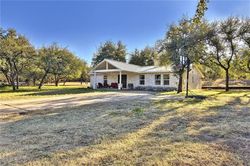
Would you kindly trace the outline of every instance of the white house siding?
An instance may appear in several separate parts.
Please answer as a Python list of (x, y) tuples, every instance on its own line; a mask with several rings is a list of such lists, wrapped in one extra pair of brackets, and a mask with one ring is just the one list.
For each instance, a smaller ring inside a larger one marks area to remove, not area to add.
[(127, 83), (129, 84), (133, 84), (134, 88), (135, 87), (139, 86), (139, 74), (133, 73), (127, 73)]
[[(199, 71), (195, 68), (194, 68), (190, 71), (189, 76), (189, 89), (201, 89), (202, 85), (202, 76)], [(183, 88), (185, 91), (186, 87), (186, 72), (184, 72), (183, 77)]]
[[(103, 83), (103, 75), (101, 74), (96, 74), (96, 84), (100, 82)], [(93, 86), (95, 81), (94, 80), (94, 75), (91, 75), (90, 78), (90, 84), (92, 88)]]
[[(118, 83), (118, 76), (122, 70), (122, 74), (126, 74), (127, 76), (127, 84), (133, 84), (134, 88), (139, 87), (139, 89), (144, 86), (146, 88), (141, 88), (144, 89), (154, 87), (153, 89), (157, 89), (155, 87), (159, 87), (159, 89), (176, 88), (178, 87), (178, 77), (174, 74), (171, 66), (149, 66), (145, 67), (136, 65), (129, 64), (122, 62), (117, 61), (113, 60), (105, 59), (97, 65), (91, 72), (90, 81), (91, 81), (91, 85), (93, 88), (93, 84), (103, 83), (104, 81), (103, 79), (104, 75), (107, 75), (107, 83), (109, 84), (114, 83)], [(201, 88), (202, 80), (202, 75), (195, 66), (192, 69), (190, 73), (189, 88), (192, 89), (196, 89)], [(169, 85), (163, 85), (164, 80), (163, 79), (163, 75), (169, 73), (170, 77), (169, 81)], [(155, 85), (155, 77), (156, 73), (161, 75), (161, 80), (160, 85)], [(145, 85), (140, 85), (140, 78), (139, 80), (140, 75), (145, 75)], [(183, 88), (185, 88), (185, 81), (186, 75), (184, 72), (183, 79)], [(94, 72), (96, 72), (97, 73), (96, 80), (94, 80)]]
[[(164, 73), (159, 73), (160, 74), (161, 74), (161, 85), (155, 85), (155, 75), (158, 74), (158, 73), (153, 74), (154, 73), (147, 74), (141, 74), (129, 72), (122, 72), (122, 74), (126, 74), (127, 76), (127, 86), (128, 88), (128, 84), (133, 84), (134, 87), (143, 86), (161, 87), (172, 87), (177, 88), (178, 83), (178, 79), (173, 73), (169, 73), (170, 75), (170, 84), (168, 85), (163, 85), (163, 75)], [(106, 75), (107, 75), (108, 83), (109, 84), (118, 82), (118, 77), (119, 73), (117, 72), (115, 73), (101, 73), (97, 74), (96, 83), (103, 83), (103, 76)], [(145, 85), (140, 85), (139, 82), (139, 76), (141, 75), (145, 75)], [(94, 75), (92, 75), (90, 77), (91, 85), (93, 88), (94, 79)]]
[(108, 81), (107, 81), (109, 85), (112, 83), (117, 83), (118, 81), (118, 74), (120, 73), (107, 73), (109, 74), (104, 74), (102, 75), (107, 75), (107, 77)]
[[(153, 73), (149, 74), (144, 74), (145, 76), (145, 85), (143, 86), (148, 86), (163, 87), (177, 87), (178, 79), (173, 73)], [(170, 81), (169, 85), (163, 85), (163, 75), (165, 74), (169, 74), (170, 76)], [(161, 85), (155, 85), (155, 75), (157, 75), (160, 74), (161, 76)]]
[(191, 74), (190, 83), (191, 81), (190, 88), (193, 89), (201, 89), (202, 85), (202, 78), (200, 73), (196, 70), (191, 70)]

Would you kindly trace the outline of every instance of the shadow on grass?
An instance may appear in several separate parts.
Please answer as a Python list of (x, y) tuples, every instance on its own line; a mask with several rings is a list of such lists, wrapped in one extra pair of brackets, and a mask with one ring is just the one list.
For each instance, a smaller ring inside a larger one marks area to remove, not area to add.
[[(45, 110), (40, 113), (35, 112), (30, 112), (29, 117), (18, 121), (8, 123), (2, 127), (3, 135), (9, 135), (8, 139), (16, 143), (7, 145), (10, 149), (14, 148), (19, 149), (19, 152), (15, 153), (14, 156), (9, 156), (2, 159), (12, 163), (22, 163), (28, 159), (28, 161), (47, 156), (59, 150), (72, 150), (79, 147), (100, 144), (104, 139), (108, 139), (116, 137), (121, 137), (135, 133), (144, 134), (144, 128), (146, 128), (152, 124), (154, 128), (154, 121), (167, 113), (173, 112), (176, 109), (167, 110), (153, 113), (145, 111), (145, 115), (138, 117), (133, 115), (132, 109), (144, 106), (146, 110), (150, 105), (150, 103), (143, 100), (141, 101), (136, 101), (131, 99), (126, 101), (122, 101), (122, 107), (118, 104), (111, 105), (107, 102), (103, 103), (97, 103), (71, 108), (63, 109)], [(26, 156), (26, 160), (14, 161), (17, 156)], [(120, 113), (113, 116), (114, 111)], [(38, 114), (43, 116), (33, 116)], [(12, 137), (12, 133), (17, 136)], [(128, 139), (132, 140), (132, 136), (128, 138)], [(117, 151), (109, 151), (113, 153)], [(36, 130), (38, 126), (39, 130)], [(43, 144), (45, 140), (46, 144)], [(34, 148), (33, 145), (37, 145)]]
[[(171, 111), (161, 115), (158, 119), (154, 119), (151, 123), (134, 133), (137, 134), (133, 139), (133, 143), (128, 144), (125, 148), (121, 148), (117, 153), (117, 149), (111, 147), (116, 147), (116, 144), (121, 144), (122, 140), (117, 140), (117, 142), (112, 142), (110, 146), (112, 152), (105, 153), (101, 145), (101, 151), (91, 151), (90, 158), (82, 161), (88, 161), (85, 163), (91, 163), (91, 160), (94, 160), (96, 164), (106, 163), (113, 164), (119, 159), (125, 163), (134, 164), (157, 165), (156, 163), (168, 165), (212, 165), (216, 163), (216, 165), (248, 165), (250, 162), (250, 134), (249, 130), (250, 114), (249, 110), (250, 106), (248, 102), (242, 104), (241, 97), (245, 96), (244, 94), (240, 97), (233, 97), (233, 100), (218, 104), (218, 106), (209, 106), (209, 103), (205, 110), (193, 111), (193, 110), (200, 109), (195, 107), (201, 100), (186, 100), (174, 102), (173, 100), (166, 100), (160, 101), (161, 104), (165, 102), (170, 102), (174, 105), (178, 104), (180, 106), (171, 108), (174, 112)], [(179, 110), (190, 104), (194, 106), (192, 110)], [(190, 129), (195, 130), (196, 133), (192, 133)], [(129, 138), (125, 137), (123, 138), (129, 142)], [(128, 157), (131, 163), (128, 162)], [(101, 155), (98, 153), (105, 154), (100, 156)]]
[[(119, 111), (116, 106), (113, 108), (106, 103), (99, 103), (94, 105), (96, 110), (91, 110), (91, 107), (82, 107), (86, 112), (78, 110), (67, 115), (50, 115), (45, 122), (40, 120), (34, 119), (35, 128), (42, 125), (39, 123), (49, 124), (53, 118), (60, 120), (60, 116), (65, 116), (64, 125), (58, 127), (56, 122), (49, 126), (57, 126), (57, 128), (51, 129), (51, 133), (57, 136), (57, 141), (48, 140), (47, 145), (50, 149), (43, 147), (41, 138), (46, 139), (46, 132), (48, 135), (48, 130), (39, 129), (38, 133), (32, 134), (36, 139), (32, 142), (42, 146), (30, 151), (51, 152), (47, 157), (43, 153), (40, 157), (45, 158), (51, 164), (58, 164), (76, 162), (76, 164), (115, 164), (115, 162), (123, 160), (126, 166), (126, 162), (134, 165), (152, 161), (154, 162), (157, 156), (159, 159), (159, 166), (166, 159), (165, 164), (180, 165), (212, 165), (216, 163), (219, 165), (240, 165), (241, 160), (248, 164), (250, 153), (247, 147), (250, 143), (248, 122), (249, 124), (249, 105), (241, 102), (241, 97), (233, 97), (233, 99), (217, 105), (209, 105), (206, 100), (194, 99), (163, 99), (154, 103), (161, 109), (146, 113), (144, 117), (140, 119), (135, 119), (134, 117), (120, 116), (126, 114), (117, 114), (111, 118), (109, 110)], [(208, 105), (204, 110), (198, 108), (199, 103)], [(65, 149), (70, 151), (57, 152), (65, 145)], [(171, 104), (171, 106), (160, 107), (165, 103)], [(25, 136), (17, 130), (23, 138), (20, 140), (25, 140)], [(131, 105), (132, 101), (123, 104), (127, 106)], [(237, 149), (235, 147), (237, 142), (241, 147)], [(20, 155), (26, 154), (25, 148)], [(239, 154), (242, 160), (235, 158)], [(28, 154), (31, 159), (36, 156)], [(15, 127), (11, 126), (7, 129), (15, 129)], [(149, 110), (151, 105), (145, 105)], [(171, 158), (170, 154), (174, 154), (174, 158)], [(21, 124), (26, 123), (21, 120)], [(189, 131), (194, 129), (194, 133)], [(61, 131), (56, 134), (55, 131)], [(80, 137), (79, 141), (76, 137)], [(190, 161), (194, 163), (187, 163)], [(61, 158), (62, 154), (64, 159)], [(31, 137), (31, 140), (35, 138)]]
[(50, 87), (45, 87), (42, 89), (37, 89), (37, 87), (19, 87), (21, 88), (15, 91), (10, 90), (9, 88), (5, 89), (2, 88), (0, 92), (0, 94), (8, 94), (14, 93), (19, 95), (17, 96), (42, 96), (59, 95), (74, 94), (78, 94), (92, 92), (102, 92), (113, 91), (111, 90), (94, 90), (90, 88), (83, 87), (79, 87), (65, 86), (54, 87), (48, 86)]
[(93, 92), (96, 90), (85, 88), (66, 88), (64, 89), (53, 89), (42, 91), (31, 93), (24, 95), (25, 96), (37, 96), (52, 95), (57, 95), (72, 94), (77, 94), (84, 93)]
[(29, 88), (25, 87), (21, 87), (17, 90), (13, 91), (12, 89), (8, 87), (6, 87), (2, 88), (4, 87), (0, 88), (0, 94), (3, 93), (1, 94), (8, 93), (15, 93), (30, 92), (35, 92), (42, 91), (46, 91), (49, 89), (42, 89), (40, 90), (36, 87), (27, 87)]

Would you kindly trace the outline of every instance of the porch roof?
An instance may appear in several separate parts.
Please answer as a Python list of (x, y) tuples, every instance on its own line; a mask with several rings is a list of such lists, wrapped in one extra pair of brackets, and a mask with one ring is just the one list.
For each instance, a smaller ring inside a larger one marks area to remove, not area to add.
[(105, 69), (103, 70), (95, 70), (90, 73), (92, 73), (96, 72), (97, 73), (102, 73), (115, 72), (119, 72), (123, 70), (117, 69)]
[[(98, 73), (113, 72), (125, 71), (129, 72), (140, 73), (150, 73), (167, 72), (173, 72), (172, 68), (169, 65), (168, 67), (162, 66), (140, 66), (117, 61), (108, 59), (104, 59), (104, 60), (94, 67), (95, 68), (91, 70), (90, 74), (93, 74), (94, 72)], [(103, 63), (108, 63), (114, 66), (117, 69), (108, 69), (106, 66), (106, 69), (98, 69), (99, 66), (105, 64)]]

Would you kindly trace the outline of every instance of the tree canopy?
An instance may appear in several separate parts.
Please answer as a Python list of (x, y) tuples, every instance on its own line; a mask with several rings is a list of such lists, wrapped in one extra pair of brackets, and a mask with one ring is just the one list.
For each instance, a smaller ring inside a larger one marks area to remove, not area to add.
[[(8, 84), (12, 85), (13, 89), (14, 90), (18, 89), (20, 80), (24, 81), (28, 83), (31, 81), (35, 86), (37, 81), (39, 81), (39, 88), (41, 88), (45, 80), (49, 77), (53, 76), (53, 80), (57, 86), (60, 81), (64, 81), (76, 79), (80, 80), (81, 78), (88, 79), (88, 67), (85, 61), (81, 60), (66, 48), (61, 47), (56, 44), (53, 44), (47, 47), (43, 47), (38, 49), (35, 49), (26, 37), (17, 33), (14, 29), (10, 29), (6, 30), (0, 29), (0, 71), (4, 76)], [(122, 50), (121, 46), (119, 46), (119, 50)]]
[(29, 60), (33, 58), (32, 56), (35, 54), (35, 50), (33, 46), (30, 43), (27, 38), (26, 38), (22, 35), (15, 33), (17, 32), (13, 29), (9, 29), (5, 31), (1, 28), (0, 39), (0, 65), (1, 63), (0, 69), (5, 76), (7, 81), (12, 85), (13, 89), (14, 90), (19, 88), (19, 78), (25, 68), (30, 64)]
[(226, 85), (225, 90), (228, 91), (229, 89), (229, 72), (233, 61), (240, 52), (240, 50), (247, 46), (243, 44), (243, 37), (244, 35), (242, 31), (243, 22), (245, 22), (237, 17), (231, 17), (227, 19), (219, 22), (214, 22), (209, 25), (205, 40), (207, 44), (206, 53), (205, 53), (203, 58), (205, 57), (207, 62), (208, 61), (212, 62), (220, 67), (225, 71), (226, 79)]
[(106, 41), (105, 43), (100, 45), (97, 51), (92, 59), (92, 65), (94, 66), (96, 65), (105, 59), (111, 59), (119, 61), (126, 62), (126, 54), (127, 54), (126, 50), (126, 46), (120, 41), (119, 41), (116, 43), (115, 43), (111, 41)]
[(155, 49), (147, 46), (143, 50), (139, 51), (138, 49), (135, 49), (135, 51), (131, 53), (131, 56), (129, 62), (131, 64), (133, 64), (141, 66), (149, 66), (154, 65), (154, 61), (157, 55), (157, 52), (154, 50)]

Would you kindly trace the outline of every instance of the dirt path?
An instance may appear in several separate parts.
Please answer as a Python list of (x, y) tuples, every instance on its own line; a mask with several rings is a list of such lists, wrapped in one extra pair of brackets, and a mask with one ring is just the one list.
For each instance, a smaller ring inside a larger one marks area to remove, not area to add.
[(140, 100), (152, 98), (153, 94), (148, 92), (105, 92), (99, 93), (98, 91), (98, 93), (76, 94), (72, 95), (58, 96), (47, 98), (38, 98), (22, 100), (20, 100), (0, 101), (0, 116), (3, 115), (30, 111), (37, 110), (52, 109), (56, 109), (66, 107), (71, 107), (87, 105), (96, 103), (113, 102), (118, 102), (124, 100), (135, 100), (140, 99)]

